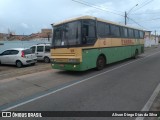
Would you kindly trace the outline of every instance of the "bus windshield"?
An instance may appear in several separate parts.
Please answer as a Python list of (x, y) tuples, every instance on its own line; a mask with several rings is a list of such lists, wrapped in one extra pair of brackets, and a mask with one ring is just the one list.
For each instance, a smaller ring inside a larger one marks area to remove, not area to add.
[(52, 43), (52, 46), (57, 47), (67, 47), (76, 45), (80, 45), (81, 43), (81, 22), (79, 21), (76, 21), (72, 22), (59, 25), (54, 27), (54, 35)]

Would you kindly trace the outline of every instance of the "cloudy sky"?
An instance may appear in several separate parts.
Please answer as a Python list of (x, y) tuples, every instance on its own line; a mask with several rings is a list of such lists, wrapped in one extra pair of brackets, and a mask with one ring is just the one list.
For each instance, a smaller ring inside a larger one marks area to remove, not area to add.
[(51, 28), (51, 23), (55, 23), (59, 21), (61, 21), (65, 19), (72, 18), (84, 15), (89, 15), (94, 16), (108, 20), (124, 24), (124, 12), (127, 11), (128, 17), (130, 19), (127, 19), (127, 24), (144, 28), (153, 31), (157, 30), (157, 31), (160, 35), (160, 0), (73, 0), (18, 0), (0, 0), (0, 32), (7, 33), (9, 30), (14, 32), (17, 34), (29, 34), (33, 33), (40, 32), (41, 28)]

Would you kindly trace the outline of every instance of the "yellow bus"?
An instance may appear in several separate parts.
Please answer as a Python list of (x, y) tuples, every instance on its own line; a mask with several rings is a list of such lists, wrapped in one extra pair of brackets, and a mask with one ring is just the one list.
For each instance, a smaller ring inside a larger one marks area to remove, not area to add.
[(144, 30), (142, 29), (135, 28), (128, 26), (119, 24), (90, 16), (84, 16), (73, 19), (67, 20), (66, 20), (62, 22), (54, 24), (54, 26), (52, 23), (53, 29), (53, 35), (51, 49), (51, 64), (53, 69), (57, 69), (75, 71), (84, 71), (89, 69), (96, 68), (100, 70), (104, 68), (106, 64), (108, 64), (123, 60), (129, 58), (133, 57), (135, 58), (140, 54), (144, 52)]

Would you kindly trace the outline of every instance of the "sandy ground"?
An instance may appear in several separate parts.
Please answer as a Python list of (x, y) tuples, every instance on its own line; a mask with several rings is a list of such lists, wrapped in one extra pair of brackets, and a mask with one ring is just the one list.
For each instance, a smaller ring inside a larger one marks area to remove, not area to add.
[(38, 72), (45, 71), (51, 69), (52, 69), (51, 66), (51, 64), (49, 63), (37, 62), (36, 65), (32, 66), (25, 66), (22, 68), (17, 68), (16, 66), (6, 65), (1, 65), (0, 68), (0, 80), (1, 80), (5, 79), (19, 76), (23, 75), (30, 74)]

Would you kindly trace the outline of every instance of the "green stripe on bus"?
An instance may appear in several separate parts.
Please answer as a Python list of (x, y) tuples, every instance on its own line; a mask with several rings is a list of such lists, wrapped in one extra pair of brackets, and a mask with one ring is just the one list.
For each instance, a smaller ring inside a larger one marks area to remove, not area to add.
[(100, 55), (104, 55), (106, 60), (106, 64), (108, 64), (123, 60), (129, 58), (133, 57), (135, 55), (135, 51), (138, 50), (138, 54), (143, 53), (144, 46), (142, 45), (136, 45), (134, 46), (129, 46), (106, 48), (90, 49), (83, 49), (82, 52), (82, 63), (78, 64), (68, 64), (70, 63), (66, 64), (54, 64), (54, 66), (51, 66), (55, 69), (67, 70), (74, 71), (82, 71), (94, 68), (96, 68), (96, 64), (98, 56)]

